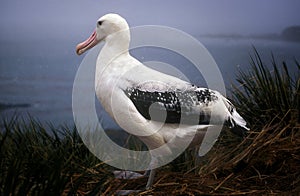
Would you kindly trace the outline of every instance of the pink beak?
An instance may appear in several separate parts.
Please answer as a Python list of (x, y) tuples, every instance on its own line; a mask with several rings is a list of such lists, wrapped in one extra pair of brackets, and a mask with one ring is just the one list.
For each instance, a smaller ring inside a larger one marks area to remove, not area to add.
[(98, 44), (101, 41), (97, 40), (97, 34), (95, 30), (90, 37), (88, 39), (81, 43), (76, 46), (76, 53), (79, 55), (83, 54), (84, 52)]

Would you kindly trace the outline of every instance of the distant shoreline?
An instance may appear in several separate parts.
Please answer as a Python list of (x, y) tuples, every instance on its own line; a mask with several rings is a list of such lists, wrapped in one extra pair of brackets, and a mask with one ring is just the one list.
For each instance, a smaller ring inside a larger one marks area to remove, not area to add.
[(216, 38), (237, 39), (257, 39), (272, 40), (281, 41), (296, 42), (300, 42), (300, 26), (291, 26), (286, 28), (280, 33), (275, 33), (255, 34), (250, 34), (246, 35), (234, 33), (230, 33), (226, 34), (222, 33), (216, 34), (210, 34), (212, 33), (204, 34), (200, 35), (200, 37)]
[(201, 34), (203, 35), (199, 35), (198, 37), (218, 39), (252, 39), (263, 40), (280, 41), (295, 42), (299, 42), (300, 44), (300, 41), (293, 40), (289, 40), (280, 35), (276, 34), (270, 34), (254, 35), (250, 35), (232, 34)]
[(15, 104), (7, 103), (0, 103), (0, 112), (4, 110), (15, 108), (26, 108), (31, 106), (30, 104), (26, 103)]

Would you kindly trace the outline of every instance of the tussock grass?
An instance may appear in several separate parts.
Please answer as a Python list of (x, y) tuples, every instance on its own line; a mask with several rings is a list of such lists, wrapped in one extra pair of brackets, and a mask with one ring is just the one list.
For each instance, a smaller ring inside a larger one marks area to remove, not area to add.
[[(271, 121), (275, 123), (285, 117), (287, 123), (295, 118), (299, 118), (300, 98), (300, 64), (296, 59), (293, 64), (288, 65), (284, 61), (280, 64), (275, 61), (275, 57), (272, 55), (271, 65), (264, 63), (255, 47), (254, 49), (254, 54), (250, 59), (251, 68), (248, 72), (240, 70), (237, 77), (237, 82), (241, 85), (239, 86), (234, 85), (232, 91), (235, 106), (240, 110), (242, 115), (251, 125), (253, 127), (261, 128)], [(293, 73), (289, 73), (289, 67), (294, 66), (294, 70), (298, 70)], [(287, 114), (291, 116), (288, 119), (285, 115)]]
[(91, 189), (100, 191), (110, 179), (111, 174), (107, 165), (103, 164), (89, 152), (82, 142), (76, 130), (67, 127), (55, 128), (50, 125), (47, 129), (37, 121), (31, 119), (29, 123), (21, 122), (15, 118), (9, 121), (4, 121), (3, 129), (0, 132), (0, 155), (1, 159), (0, 178), (0, 192), (4, 195), (53, 195), (70, 194), (78, 192), (82, 189)]

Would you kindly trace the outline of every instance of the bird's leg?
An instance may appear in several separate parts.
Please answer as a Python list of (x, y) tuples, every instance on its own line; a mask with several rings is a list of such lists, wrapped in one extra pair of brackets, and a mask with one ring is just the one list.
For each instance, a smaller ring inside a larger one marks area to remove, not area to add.
[(151, 171), (150, 169), (150, 174), (148, 178), (148, 180), (146, 186), (146, 190), (149, 190), (152, 186), (155, 174), (156, 170), (157, 169), (152, 169)]
[[(150, 172), (146, 186), (146, 190), (149, 190), (152, 186), (156, 171), (156, 169), (152, 169), (152, 168), (156, 168), (156, 166), (158, 163), (158, 161), (156, 157), (152, 156), (150, 164), (149, 163)], [(148, 174), (149, 170), (144, 173), (147, 174)]]
[(201, 147), (197, 145), (193, 150), (194, 150), (194, 165), (196, 166), (200, 165), (201, 159), (199, 155), (198, 156), (198, 151), (200, 150), (197, 150)]
[(150, 172), (152, 170), (146, 170), (143, 175), (144, 176), (148, 176), (149, 178)]

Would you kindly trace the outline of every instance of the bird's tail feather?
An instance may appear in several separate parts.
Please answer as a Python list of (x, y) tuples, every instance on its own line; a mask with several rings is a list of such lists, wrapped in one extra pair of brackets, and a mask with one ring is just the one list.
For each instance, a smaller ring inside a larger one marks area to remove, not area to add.
[(227, 108), (229, 113), (229, 117), (228, 119), (229, 123), (229, 127), (230, 127), (232, 132), (236, 134), (241, 136), (245, 136), (247, 131), (251, 130), (247, 127), (247, 123), (236, 110), (236, 109), (232, 103), (227, 99), (224, 96), (224, 100), (223, 100)]
[(231, 131), (236, 134), (242, 137), (245, 137), (247, 133), (248, 130), (249, 132), (249, 127), (248, 129), (246, 121), (239, 115), (239, 114), (236, 110), (235, 108), (234, 108), (232, 113), (231, 113), (233, 124), (232, 128), (231, 126)]
[(247, 123), (246, 122), (239, 114), (236, 110), (237, 109), (233, 108), (233, 112), (231, 113), (232, 117), (236, 124), (236, 125), (240, 126), (245, 129), (248, 130), (250, 129), (247, 127)]

